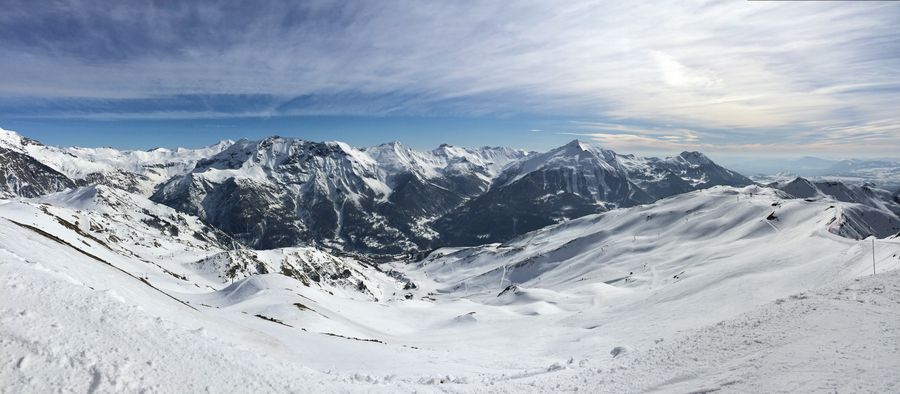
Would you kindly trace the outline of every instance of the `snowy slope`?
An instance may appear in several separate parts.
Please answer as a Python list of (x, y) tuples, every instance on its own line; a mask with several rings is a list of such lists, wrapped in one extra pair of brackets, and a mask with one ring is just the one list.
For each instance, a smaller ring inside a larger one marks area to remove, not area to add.
[(555, 374), (541, 374), (516, 380), (493, 392), (574, 392), (589, 388), (594, 392), (698, 393), (702, 392), (731, 393), (762, 392), (771, 393), (822, 392), (896, 392), (900, 386), (900, 349), (897, 345), (900, 341), (900, 272), (896, 270), (790, 295), (714, 325), (684, 332), (672, 340), (663, 340), (649, 347), (622, 352), (611, 364), (598, 369), (567, 365)]
[[(79, 188), (26, 201), (9, 201), (0, 206), (0, 218), (5, 218), (20, 231), (58, 238), (66, 244), (86, 247), (85, 252), (98, 257), (132, 274), (173, 290), (193, 292), (217, 289), (246, 277), (273, 272), (282, 273), (306, 287), (313, 287), (352, 298), (373, 299), (384, 297), (383, 282), (396, 282), (371, 267), (350, 257), (340, 257), (312, 247), (296, 247), (261, 251), (248, 249), (222, 232), (191, 216), (125, 191), (100, 185)], [(372, 276), (382, 277), (381, 282)]]
[[(3, 303), (0, 349), (6, 355), (0, 377), (14, 391), (51, 391), (55, 389), (113, 391), (148, 389), (159, 391), (259, 389), (268, 391), (465, 392), (534, 392), (582, 390), (598, 391), (681, 390), (711, 387), (754, 389), (766, 375), (728, 368), (761, 364), (745, 357), (766, 350), (784, 360), (790, 355), (775, 346), (801, 340), (802, 331), (847, 337), (850, 327), (828, 325), (832, 314), (775, 313), (791, 295), (871, 273), (871, 240), (846, 239), (833, 234), (833, 224), (852, 203), (791, 199), (775, 189), (717, 187), (662, 200), (650, 205), (616, 210), (536, 231), (502, 245), (438, 250), (420, 264), (394, 263), (378, 268), (347, 261), (350, 278), (359, 273), (368, 292), (346, 282), (318, 285), (275, 273), (230, 279), (205, 274), (201, 266), (163, 257), (146, 262), (97, 241), (110, 234), (92, 230), (85, 209), (106, 210), (100, 200), (70, 193), (47, 199), (58, 205), (44, 209), (34, 203), (5, 202), (0, 205), (0, 274), (7, 286), (0, 288)], [(795, 377), (797, 389), (812, 388), (815, 377), (843, 377), (852, 386), (890, 392), (889, 380), (862, 385), (853, 371), (830, 369), (811, 378)], [(877, 240), (875, 259), (880, 274), (900, 266), (900, 240)], [(900, 326), (883, 308), (852, 315), (894, 334)], [(291, 260), (294, 249), (267, 251), (242, 250), (266, 262)], [(794, 351), (824, 367), (835, 359), (815, 354), (808, 340)], [(710, 338), (735, 341), (745, 334), (749, 344), (719, 348)], [(874, 308), (896, 296), (874, 294)], [(775, 389), (793, 381), (783, 371)], [(786, 327), (784, 315), (805, 317)], [(165, 273), (161, 268), (184, 274), (188, 282)], [(177, 221), (148, 206), (148, 210), (167, 221)], [(209, 257), (214, 251), (195, 248), (192, 253)], [(140, 231), (170, 237), (149, 226)], [(876, 346), (880, 338), (875, 342), (855, 341), (861, 346)], [(141, 230), (122, 228), (119, 233)]]
[[(24, 231), (5, 219), (0, 219), (0, 279), (4, 284), (0, 290), (0, 352), (6, 356), (0, 359), (0, 392), (14, 393), (70, 391), (101, 392), (187, 392), (204, 391), (227, 392), (250, 390), (270, 392), (389, 392), (397, 388), (377, 387), (351, 376), (335, 377), (284, 361), (286, 352), (273, 345), (273, 341), (265, 332), (267, 326), (281, 326), (250, 314), (235, 313), (234, 320), (221, 319), (214, 314), (201, 312), (215, 307), (189, 303), (188, 297), (159, 285), (167, 280), (150, 275), (146, 280), (122, 270), (122, 261), (112, 259), (93, 245), (62, 246), (58, 241), (34, 232)], [(297, 330), (296, 337), (323, 337), (324, 345), (345, 340)]]
[[(900, 249), (894, 203), (887, 192), (872, 188), (799, 181), (781, 188), (708, 186), (745, 180), (693, 151), (666, 160), (625, 156), (577, 142), (537, 155), (500, 148), (466, 149), (444, 145), (430, 152), (418, 152), (394, 143), (360, 150), (339, 142), (319, 143), (279, 137), (238, 142), (193, 164), (171, 165), (175, 177), (161, 188), (152, 201), (143, 195), (101, 185), (78, 187), (64, 182), (71, 174), (33, 159), (45, 153), (50, 163), (59, 151), (7, 133), (1, 139), (19, 159), (15, 172), (46, 181), (33, 199), (0, 200), (0, 351), (0, 392), (109, 391), (426, 392), (534, 392), (586, 390), (594, 392), (787, 391), (848, 390), (895, 391), (897, 379), (879, 378), (896, 367), (895, 337), (900, 325), (895, 312)], [(441, 214), (491, 194), (495, 189), (511, 191), (497, 201), (514, 207), (516, 197), (540, 197), (550, 211), (514, 209), (556, 218), (560, 223), (528, 232), (524, 222), (502, 223), (514, 226), (506, 243), (438, 249), (419, 262), (400, 260), (376, 265), (374, 257), (348, 252), (360, 249), (409, 252), (437, 237), (429, 222)], [(81, 169), (79, 156), (124, 173), (180, 160), (184, 153), (155, 152), (145, 159), (98, 150), (71, 154), (65, 161)], [(552, 215), (573, 210), (575, 200), (608, 211), (598, 214)], [(882, 335), (857, 335), (845, 316)], [(853, 281), (871, 272), (873, 256), (879, 279)], [(21, 176), (8, 184), (24, 190)], [(814, 369), (796, 374), (807, 362)], [(842, 360), (852, 369), (832, 367)], [(687, 192), (660, 199), (675, 190)]]
[[(589, 216), (532, 232), (505, 243), (469, 248), (438, 249), (419, 264), (413, 279), (419, 281), (426, 277), (434, 282), (434, 287), (421, 290), (451, 295), (465, 294), (493, 304), (522, 305), (523, 313), (551, 313), (573, 309), (583, 302), (607, 304), (625, 316), (628, 310), (651, 314), (673, 309), (680, 312), (666, 319), (664, 324), (670, 327), (716, 321), (756, 304), (797, 291), (864, 274), (871, 264), (871, 244), (835, 235), (845, 219), (842, 213), (858, 206), (851, 203), (793, 200), (773, 189), (750, 186), (743, 189), (718, 187), (677, 196), (650, 205)], [(583, 317), (580, 324), (605, 331), (612, 330), (646, 331), (648, 335), (661, 327), (646, 322), (633, 329), (634, 321)], [(890, 254), (897, 252), (896, 243), (889, 242), (879, 255), (886, 269), (896, 268), (900, 262)], [(510, 285), (516, 286), (500, 295)]]

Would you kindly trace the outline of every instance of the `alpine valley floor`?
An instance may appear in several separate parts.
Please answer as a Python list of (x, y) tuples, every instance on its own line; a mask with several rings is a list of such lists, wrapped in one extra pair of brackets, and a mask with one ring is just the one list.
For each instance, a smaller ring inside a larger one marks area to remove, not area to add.
[[(252, 252), (260, 263), (291, 266), (298, 257), (341, 266), (333, 282), (310, 284), (276, 273), (240, 276), (232, 283), (217, 274), (222, 242), (188, 234), (206, 231), (199, 221), (148, 201), (103, 188), (85, 189), (35, 200), (0, 201), (0, 376), (4, 392), (86, 391), (91, 392), (551, 392), (897, 392), (900, 388), (900, 238), (875, 240), (873, 277), (873, 241), (840, 237), (841, 226), (858, 226), (859, 205), (826, 199), (792, 199), (772, 188), (750, 186), (743, 188), (720, 187), (683, 194), (650, 204), (583, 217), (531, 232), (502, 244), (439, 249), (418, 263), (398, 261), (376, 267), (345, 257), (336, 260), (299, 247)], [(181, 227), (166, 237), (154, 235), (159, 221), (171, 216)], [(106, 208), (132, 205), (124, 217)]]

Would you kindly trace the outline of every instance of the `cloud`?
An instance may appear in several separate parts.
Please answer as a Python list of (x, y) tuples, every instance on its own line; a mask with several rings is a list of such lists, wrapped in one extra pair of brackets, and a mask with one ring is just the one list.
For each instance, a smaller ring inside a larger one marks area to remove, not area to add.
[[(169, 2), (131, 1), (107, 3), (81, 0), (53, 2), (9, 1), (0, 19), (0, 96), (17, 103), (0, 106), (2, 116), (16, 116), (24, 106), (32, 116), (73, 117), (221, 117), (249, 115), (334, 114), (475, 116), (528, 114), (601, 119), (606, 123), (672, 125), (671, 129), (693, 130), (694, 136), (662, 129), (598, 133), (677, 144), (709, 143), (719, 147), (734, 139), (755, 147), (801, 140), (799, 144), (876, 140), (898, 148), (900, 141), (894, 122), (900, 94), (900, 5), (889, 2), (746, 2), (668, 1), (646, 2), (428, 2), (424, 1), (332, 2)], [(205, 103), (250, 96), (268, 97), (265, 108), (252, 103), (244, 107), (201, 106)], [(174, 98), (190, 99), (177, 109), (166, 103)], [(142, 99), (144, 106), (128, 105)], [(75, 110), (71, 102), (84, 103)]]
[(638, 126), (609, 124), (607, 128), (597, 128), (604, 123), (585, 123), (596, 128), (578, 132), (561, 132), (557, 134), (586, 138), (607, 148), (625, 152), (673, 152), (698, 150), (702, 151), (743, 155), (788, 155), (800, 152), (842, 157), (848, 157), (851, 153), (863, 156), (882, 157), (897, 156), (897, 139), (900, 134), (900, 119), (889, 119), (857, 124), (850, 124), (823, 128), (812, 131), (788, 132), (776, 138), (736, 138), (722, 137), (719, 133), (699, 132), (687, 129), (645, 128)]

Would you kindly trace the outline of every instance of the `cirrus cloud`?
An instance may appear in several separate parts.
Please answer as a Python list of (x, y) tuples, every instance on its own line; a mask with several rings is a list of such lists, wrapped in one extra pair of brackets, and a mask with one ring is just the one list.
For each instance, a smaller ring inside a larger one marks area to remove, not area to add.
[[(601, 142), (648, 148), (706, 147), (722, 150), (755, 147), (762, 149), (788, 144), (814, 150), (900, 148), (896, 103), (900, 101), (900, 2), (829, 2), (660, 1), (648, 2), (436, 2), (416, 1), (340, 2), (146, 2), (128, 1), (109, 4), (84, 0), (63, 0), (51, 2), (9, 1), (0, 19), (0, 116), (103, 118), (274, 116), (313, 114), (377, 115), (502, 116), (521, 114), (600, 119), (609, 124), (670, 124), (658, 131), (645, 127), (641, 132), (597, 131), (589, 134)], [(235, 104), (235, 97), (264, 98)]]

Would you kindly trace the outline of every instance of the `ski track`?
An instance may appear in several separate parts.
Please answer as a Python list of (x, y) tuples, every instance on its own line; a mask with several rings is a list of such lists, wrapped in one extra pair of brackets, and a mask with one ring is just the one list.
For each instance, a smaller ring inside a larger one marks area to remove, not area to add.
[[(414, 290), (348, 257), (330, 276), (352, 269), (372, 295), (364, 295), (354, 280), (342, 285), (307, 284), (279, 274), (252, 275), (227, 286), (222, 277), (192, 271), (196, 260), (218, 253), (215, 246), (195, 241), (147, 246), (153, 229), (104, 221), (132, 241), (107, 245), (104, 237), (84, 231), (100, 218), (67, 208), (20, 202), (0, 204), (0, 355), (0, 392), (367, 392), (898, 392), (900, 381), (900, 276), (897, 240), (878, 240), (876, 276), (859, 277), (871, 273), (871, 241), (845, 239), (826, 231), (829, 203), (790, 201), (752, 187), (744, 190), (723, 188), (680, 196), (653, 204), (570, 221), (503, 244), (442, 250), (420, 264), (397, 262), (386, 265), (416, 281)], [(763, 225), (774, 201), (779, 203), (779, 231)], [(293, 250), (254, 251), (271, 262), (286, 259)], [(175, 259), (158, 254), (160, 248), (194, 255)], [(732, 197), (747, 190), (755, 194), (752, 201)], [(175, 278), (165, 270), (188, 274)], [(13, 224), (25, 223), (41, 232)]]
[(629, 353), (606, 368), (578, 368), (557, 377), (544, 376), (521, 383), (521, 389), (548, 392), (588, 390), (607, 392), (674, 392), (689, 393), (712, 392), (785, 392), (897, 392), (900, 388), (900, 302), (900, 272), (896, 270), (780, 299), (732, 319), (689, 332), (679, 337), (644, 350)]

